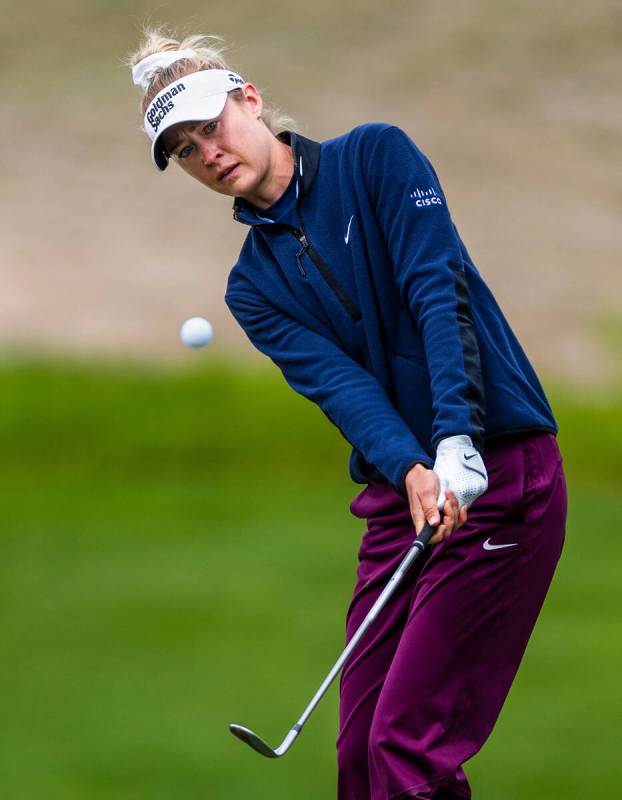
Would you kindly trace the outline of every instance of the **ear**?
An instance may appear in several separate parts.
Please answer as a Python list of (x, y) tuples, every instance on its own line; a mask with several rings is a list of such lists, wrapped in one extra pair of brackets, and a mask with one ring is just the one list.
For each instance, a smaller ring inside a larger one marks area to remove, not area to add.
[(263, 110), (263, 99), (258, 89), (251, 83), (245, 83), (242, 88), (247, 103), (253, 115), (257, 117), (260, 116)]

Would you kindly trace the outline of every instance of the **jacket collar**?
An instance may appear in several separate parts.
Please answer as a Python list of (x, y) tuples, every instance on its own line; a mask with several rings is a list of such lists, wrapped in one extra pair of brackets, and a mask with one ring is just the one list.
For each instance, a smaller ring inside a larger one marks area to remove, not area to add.
[[(292, 131), (287, 130), (278, 134), (277, 138), (291, 146), (297, 185), (297, 205), (303, 195), (308, 192), (319, 166), (321, 144)], [(251, 224), (259, 223), (255, 214), (255, 207), (240, 197), (235, 197), (233, 205), (233, 216), (235, 220)]]

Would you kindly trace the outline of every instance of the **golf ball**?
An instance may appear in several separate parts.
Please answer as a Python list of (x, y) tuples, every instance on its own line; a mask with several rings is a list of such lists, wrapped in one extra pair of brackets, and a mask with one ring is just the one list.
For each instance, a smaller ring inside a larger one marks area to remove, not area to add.
[(181, 341), (188, 347), (197, 348), (203, 347), (209, 343), (213, 336), (213, 329), (209, 321), (201, 317), (193, 317), (186, 320), (181, 327), (180, 334)]

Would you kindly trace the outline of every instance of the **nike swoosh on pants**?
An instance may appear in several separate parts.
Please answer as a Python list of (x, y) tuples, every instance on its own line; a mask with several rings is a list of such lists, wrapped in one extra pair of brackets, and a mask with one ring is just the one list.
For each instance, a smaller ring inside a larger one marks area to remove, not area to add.
[(490, 536), (483, 544), (483, 548), (486, 550), (493, 550), (500, 549), (517, 546), (519, 543), (514, 543), (494, 545), (490, 543)]

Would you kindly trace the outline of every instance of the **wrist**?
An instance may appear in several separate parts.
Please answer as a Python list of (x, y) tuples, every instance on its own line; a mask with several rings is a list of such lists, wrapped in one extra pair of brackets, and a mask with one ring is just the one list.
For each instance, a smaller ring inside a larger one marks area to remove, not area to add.
[(432, 469), (432, 466), (420, 461), (416, 462), (413, 462), (407, 466), (402, 474), (402, 478), (400, 482), (398, 491), (403, 497), (407, 498), (408, 496), (407, 484), (409, 476), (419, 474), (426, 470)]
[(470, 436), (466, 435), (454, 435), (440, 440), (437, 446), (437, 454), (452, 450), (459, 448), (468, 448), (475, 449)]
[(416, 464), (412, 465), (406, 473), (405, 478), (405, 482), (411, 474), (414, 475), (423, 473), (428, 471), (433, 468), (422, 462), (417, 462)]

